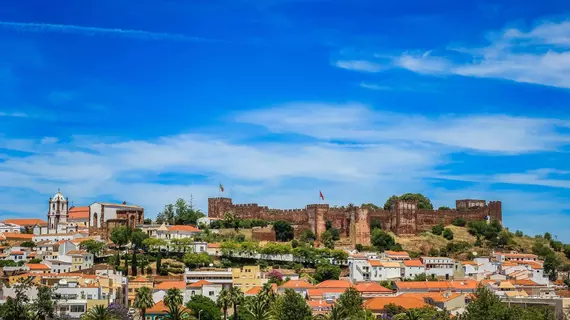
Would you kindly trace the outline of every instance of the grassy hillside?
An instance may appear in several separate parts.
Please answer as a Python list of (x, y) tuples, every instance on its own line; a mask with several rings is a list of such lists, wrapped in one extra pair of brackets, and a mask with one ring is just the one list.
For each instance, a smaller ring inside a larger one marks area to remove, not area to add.
[[(454, 234), (454, 239), (450, 241), (429, 232), (425, 232), (418, 235), (410, 236), (399, 236), (393, 235), (397, 243), (401, 244), (404, 250), (411, 252), (416, 252), (420, 254), (427, 254), (432, 247), (439, 250), (446, 247), (451, 242), (465, 241), (473, 245), (476, 241), (476, 237), (471, 235), (466, 228), (450, 225), (445, 228), (450, 228)], [(513, 242), (506, 248), (496, 250), (509, 251), (511, 250), (523, 253), (533, 253), (532, 248), (537, 239), (528, 236), (518, 237), (512, 237)], [(477, 247), (473, 246), (465, 251), (453, 254), (454, 257), (460, 259), (467, 259), (469, 252), (477, 252), (477, 256), (483, 256), (490, 255), (494, 249), (485, 247)], [(563, 264), (570, 264), (570, 260), (561, 252), (556, 252)], [(537, 240), (546, 242), (548, 241), (542, 240)]]

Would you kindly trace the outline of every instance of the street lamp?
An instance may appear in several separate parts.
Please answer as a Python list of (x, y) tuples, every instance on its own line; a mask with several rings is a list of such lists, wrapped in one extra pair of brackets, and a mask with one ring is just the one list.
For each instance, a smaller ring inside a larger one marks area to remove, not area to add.
[(201, 318), (201, 312), (203, 312), (203, 310), (200, 310), (199, 313), (199, 319), (198, 320), (202, 319)]

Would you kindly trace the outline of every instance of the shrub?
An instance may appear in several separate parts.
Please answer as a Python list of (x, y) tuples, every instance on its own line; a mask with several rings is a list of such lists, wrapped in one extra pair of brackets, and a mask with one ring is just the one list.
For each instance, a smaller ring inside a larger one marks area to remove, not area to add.
[(451, 229), (447, 228), (445, 228), (443, 232), (443, 237), (448, 240), (452, 240), (454, 236), (454, 235)]
[(442, 235), (444, 228), (443, 224), (439, 224), (435, 226), (432, 229), (432, 233), (435, 235)]
[(461, 218), (457, 218), (453, 220), (452, 224), (455, 226), (463, 227), (467, 224), (466, 223), (465, 219)]

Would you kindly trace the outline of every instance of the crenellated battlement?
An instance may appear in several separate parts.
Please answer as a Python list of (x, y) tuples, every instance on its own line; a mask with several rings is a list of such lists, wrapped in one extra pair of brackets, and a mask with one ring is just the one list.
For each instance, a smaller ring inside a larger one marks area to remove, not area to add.
[(231, 198), (218, 197), (208, 199), (208, 217), (223, 218), (226, 213), (231, 212), (243, 219), (260, 219), (270, 221), (282, 220), (291, 222), (295, 228), (295, 234), (299, 234), (303, 230), (312, 230), (319, 237), (325, 230), (325, 225), (328, 221), (343, 234), (350, 237), (354, 243), (369, 244), (370, 240), (369, 228), (372, 221), (377, 220), (383, 229), (392, 231), (397, 234), (414, 234), (427, 230), (440, 223), (451, 224), (456, 218), (462, 218), (468, 221), (491, 219), (496, 219), (502, 222), (502, 203), (498, 201), (490, 201), (471, 199), (456, 200), (456, 209), (442, 210), (431, 210), (419, 209), (417, 201), (409, 200), (403, 200), (395, 202), (390, 210), (374, 209), (364, 206), (332, 207), (328, 204), (309, 204), (305, 208), (289, 209), (274, 209), (254, 203), (244, 204), (233, 204)]

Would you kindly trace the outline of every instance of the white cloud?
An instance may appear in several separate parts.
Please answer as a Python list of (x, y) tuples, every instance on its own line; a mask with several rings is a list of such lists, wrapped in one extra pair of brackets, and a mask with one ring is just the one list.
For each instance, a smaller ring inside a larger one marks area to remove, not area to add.
[(339, 60), (335, 62), (336, 66), (340, 68), (350, 70), (364, 72), (368, 72), (372, 73), (379, 72), (385, 69), (386, 67), (382, 65), (370, 61), (364, 60)]
[[(390, 68), (399, 68), (406, 69), (419, 74), (438, 75), (456, 75), (472, 77), (504, 79), (517, 82), (537, 84), (565, 88), (570, 88), (570, 20), (559, 22), (544, 22), (527, 31), (512, 28), (490, 33), (488, 37), (490, 43), (483, 47), (449, 47), (445, 52), (435, 55), (431, 50), (417, 53), (406, 52), (400, 55), (391, 58), (391, 63), (375, 70), (377, 72)], [(360, 71), (358, 66), (347, 65), (338, 67)], [(365, 60), (358, 60), (358, 65), (365, 66), (369, 63), (375, 63)]]
[(439, 175), (438, 178), (444, 179), (485, 183), (500, 183), (509, 184), (528, 185), (552, 187), (570, 189), (570, 172), (548, 168), (540, 168), (542, 169), (529, 170), (524, 172), (506, 173), (483, 175), (475, 175), (471, 174), (461, 175)]
[(430, 143), (457, 149), (469, 149), (479, 151), (513, 154), (551, 150), (555, 150), (570, 143), (570, 135), (565, 134), (560, 130), (568, 126), (567, 122), (555, 119), (528, 118), (503, 115), (482, 115), (444, 116), (436, 118), (429, 118), (419, 115), (408, 115), (377, 111), (360, 104), (351, 103), (345, 104), (326, 104), (300, 103), (245, 113), (237, 117), (237, 121), (264, 126), (274, 132), (300, 134), (320, 139), (366, 142), (371, 143), (403, 142), (412, 144), (423, 143)]
[(372, 83), (362, 82), (359, 85), (360, 87), (372, 90), (383, 91), (393, 90), (393, 88), (388, 86), (384, 86)]

